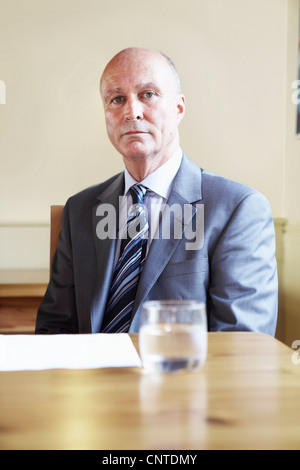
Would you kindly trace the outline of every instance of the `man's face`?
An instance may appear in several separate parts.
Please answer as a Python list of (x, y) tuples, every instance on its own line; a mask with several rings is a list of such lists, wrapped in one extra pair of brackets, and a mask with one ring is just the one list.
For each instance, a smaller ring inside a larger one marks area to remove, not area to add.
[(165, 58), (159, 54), (152, 51), (138, 50), (130, 50), (111, 62), (105, 70), (101, 82), (100, 88), (104, 106), (108, 136), (115, 147), (123, 156), (125, 160), (140, 157), (159, 157), (160, 161), (165, 161), (172, 156), (179, 146), (178, 131), (178, 125), (184, 114), (185, 102), (183, 96), (178, 93), (177, 86), (173, 71)]

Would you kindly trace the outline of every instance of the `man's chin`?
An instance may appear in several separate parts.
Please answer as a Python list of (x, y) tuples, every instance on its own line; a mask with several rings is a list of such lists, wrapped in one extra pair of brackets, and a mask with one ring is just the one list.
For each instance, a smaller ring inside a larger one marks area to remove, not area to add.
[(151, 151), (148, 149), (138, 147), (133, 149), (132, 149), (121, 152), (121, 153), (125, 159), (136, 159), (149, 157), (154, 154), (153, 150)]

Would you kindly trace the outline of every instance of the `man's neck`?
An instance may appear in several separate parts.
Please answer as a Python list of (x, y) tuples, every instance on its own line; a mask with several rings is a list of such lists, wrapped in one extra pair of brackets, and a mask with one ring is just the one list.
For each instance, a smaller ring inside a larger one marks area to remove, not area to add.
[(133, 178), (138, 182), (142, 181), (153, 172), (156, 170), (170, 159), (179, 152), (181, 151), (179, 146), (175, 151), (169, 154), (159, 157), (158, 155), (145, 157), (146, 156), (127, 158), (123, 158), (126, 168)]

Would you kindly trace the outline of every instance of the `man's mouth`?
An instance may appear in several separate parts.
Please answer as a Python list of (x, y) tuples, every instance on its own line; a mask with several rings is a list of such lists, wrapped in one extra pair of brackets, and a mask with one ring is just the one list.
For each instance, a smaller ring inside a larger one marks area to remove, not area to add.
[(129, 135), (134, 135), (145, 134), (146, 132), (138, 130), (133, 130), (129, 131), (123, 134), (124, 135), (131, 136)]

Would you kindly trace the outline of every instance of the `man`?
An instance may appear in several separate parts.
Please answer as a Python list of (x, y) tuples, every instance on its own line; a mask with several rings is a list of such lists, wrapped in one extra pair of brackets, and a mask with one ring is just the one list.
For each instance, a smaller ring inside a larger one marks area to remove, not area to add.
[[(269, 205), (264, 196), (251, 188), (204, 171), (186, 157), (180, 148), (178, 126), (185, 113), (185, 99), (181, 92), (177, 73), (170, 59), (157, 52), (138, 48), (129, 48), (117, 54), (106, 67), (101, 78), (100, 90), (104, 106), (108, 136), (123, 158), (125, 171), (101, 184), (85, 190), (69, 199), (64, 210), (59, 244), (53, 263), (51, 280), (37, 315), (36, 333), (138, 332), (142, 302), (147, 300), (168, 299), (183, 299), (200, 300), (206, 303), (209, 329), (213, 331), (240, 330), (258, 331), (274, 335), (277, 315), (277, 276), (273, 220)], [(127, 207), (142, 201), (133, 239), (126, 236), (129, 225)], [(123, 291), (114, 292), (121, 274), (134, 262), (138, 263), (124, 283)], [(124, 291), (134, 297), (114, 310), (111, 305), (123, 298)], [(136, 244), (128, 258), (125, 270), (122, 257), (134, 239)], [(113, 219), (117, 237), (110, 228), (106, 231), (110, 236), (105, 237), (103, 221), (109, 225)], [(116, 216), (105, 217), (112, 207)]]

